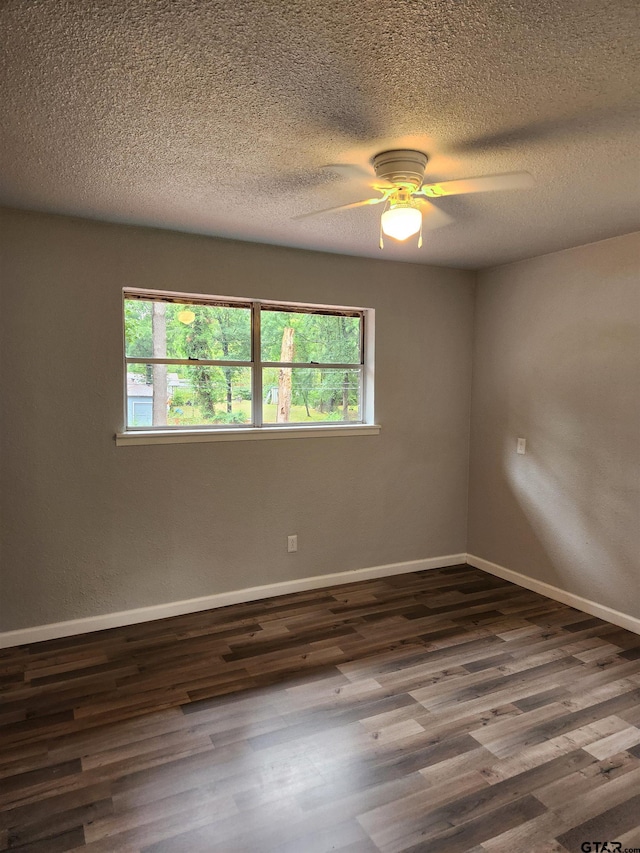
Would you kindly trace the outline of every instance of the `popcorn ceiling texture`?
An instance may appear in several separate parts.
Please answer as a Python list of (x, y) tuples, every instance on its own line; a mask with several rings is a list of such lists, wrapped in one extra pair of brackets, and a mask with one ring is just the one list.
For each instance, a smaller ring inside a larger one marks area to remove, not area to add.
[[(359, 255), (474, 268), (489, 266), (629, 232), (639, 227), (637, 137), (639, 22), (636, 0), (431, 0), (363, 0), (241, 0), (222, 2), (175, 0), (97, 0), (93, 3), (17, 0), (0, 4), (3, 121), (0, 142), (0, 203), (11, 206)], [(429, 155), (427, 178), (438, 180), (518, 170), (530, 170), (537, 184), (532, 190), (448, 198), (437, 202), (456, 222), (426, 235), (422, 251), (414, 244), (377, 248), (380, 208), (353, 210), (296, 222), (292, 215), (368, 197), (367, 183), (321, 167), (338, 161), (368, 164), (375, 152), (401, 146), (418, 147)]]

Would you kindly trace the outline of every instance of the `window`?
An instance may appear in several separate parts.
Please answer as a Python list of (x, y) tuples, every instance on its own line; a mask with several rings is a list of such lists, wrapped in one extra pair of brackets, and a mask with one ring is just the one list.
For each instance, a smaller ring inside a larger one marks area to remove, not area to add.
[(371, 310), (174, 294), (125, 289), (124, 308), (126, 431), (230, 430), (353, 425), (371, 422), (372, 396), (371, 382), (372, 314)]

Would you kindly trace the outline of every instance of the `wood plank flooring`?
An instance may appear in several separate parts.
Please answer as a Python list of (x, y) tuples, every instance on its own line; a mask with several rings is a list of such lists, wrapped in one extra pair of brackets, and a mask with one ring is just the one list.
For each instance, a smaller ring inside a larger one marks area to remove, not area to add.
[(289, 853), (429, 851), (433, 853), (575, 853), (586, 842), (619, 842), (621, 850), (640, 848), (640, 637), (469, 567), (458, 566), (291, 595), (0, 652), (0, 849), (36, 853), (198, 853), (246, 851)]

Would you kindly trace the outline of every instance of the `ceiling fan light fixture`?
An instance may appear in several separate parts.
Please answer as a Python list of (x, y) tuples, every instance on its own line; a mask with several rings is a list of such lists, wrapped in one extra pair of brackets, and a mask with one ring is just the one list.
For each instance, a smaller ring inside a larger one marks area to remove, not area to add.
[(397, 240), (403, 241), (416, 234), (420, 231), (422, 220), (422, 215), (421, 211), (410, 205), (393, 206), (382, 214), (381, 221), (382, 230), (384, 234)]

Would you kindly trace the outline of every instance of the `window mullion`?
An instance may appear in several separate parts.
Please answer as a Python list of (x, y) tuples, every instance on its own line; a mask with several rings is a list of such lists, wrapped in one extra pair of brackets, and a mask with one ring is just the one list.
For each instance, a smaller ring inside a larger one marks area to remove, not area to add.
[(330, 363), (308, 362), (263, 362), (261, 366), (264, 368), (298, 368), (317, 369), (356, 370), (363, 366), (359, 363)]
[(126, 364), (156, 364), (177, 365), (200, 366), (240, 367), (251, 367), (251, 361), (245, 361), (224, 360), (204, 359), (180, 359), (164, 358), (142, 357), (125, 357)]
[(252, 306), (252, 402), (253, 425), (260, 428), (263, 424), (262, 395), (263, 397), (262, 380), (261, 345), (261, 335), (260, 331), (261, 315), (260, 316), (261, 308), (260, 303), (253, 301)]

